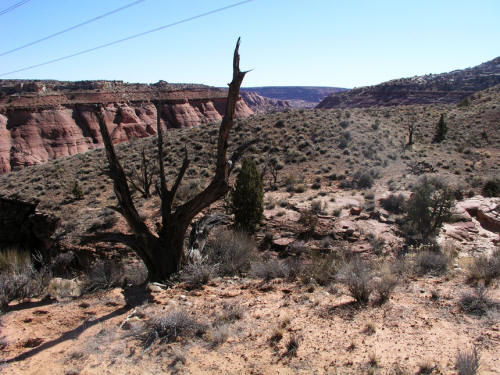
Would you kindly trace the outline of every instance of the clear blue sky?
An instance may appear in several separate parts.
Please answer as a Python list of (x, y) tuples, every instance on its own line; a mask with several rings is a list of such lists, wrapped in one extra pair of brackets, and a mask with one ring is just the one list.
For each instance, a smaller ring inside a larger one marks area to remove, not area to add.
[[(241, 69), (254, 69), (246, 78), (243, 86), (306, 85), (352, 87), (374, 84), (391, 79), (431, 73), (438, 73), (474, 66), (500, 55), (500, 0), (342, 0), (255, 0), (250, 3), (113, 46), (53, 64), (0, 78), (77, 80), (112, 79), (134, 82), (155, 82), (161, 79), (171, 82), (191, 82), (222, 86), (230, 80), (232, 51), (237, 37), (242, 36)], [(239, 0), (146, 0), (139, 4), (113, 15), (34, 46), (0, 57), (0, 74), (70, 54), (234, 3)], [(32, 0), (0, 17), (0, 53), (38, 39), (129, 3), (134, 0)], [(0, 0), (0, 11), (14, 4), (20, 0)]]

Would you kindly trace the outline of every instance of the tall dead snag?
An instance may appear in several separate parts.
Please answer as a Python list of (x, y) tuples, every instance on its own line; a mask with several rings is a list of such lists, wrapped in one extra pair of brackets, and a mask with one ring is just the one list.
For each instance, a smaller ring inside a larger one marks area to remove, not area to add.
[(239, 89), (246, 73), (239, 70), (239, 47), (240, 41), (238, 37), (233, 58), (233, 76), (232, 81), (229, 85), (226, 108), (219, 130), (217, 149), (217, 156), (214, 176), (208, 186), (193, 198), (182, 205), (173, 210), (173, 204), (177, 190), (189, 165), (188, 151), (185, 149), (183, 162), (175, 181), (169, 190), (166, 182), (163, 158), (163, 140), (159, 106), (157, 110), (158, 116), (157, 125), (158, 143), (159, 189), (161, 201), (161, 211), (162, 223), (157, 233), (152, 232), (140, 217), (136, 209), (127, 183), (127, 179), (123, 169), (118, 160), (107, 128), (102, 108), (96, 111), (109, 165), (109, 174), (113, 181), (115, 194), (119, 203), (120, 212), (126, 220), (132, 231), (131, 235), (116, 233), (96, 235), (95, 239), (124, 243), (136, 251), (147, 267), (150, 281), (159, 281), (164, 280), (179, 269), (180, 264), (184, 251), (184, 239), (190, 223), (197, 214), (225, 195), (229, 190), (228, 180), (233, 166), (244, 150), (250, 143), (239, 147), (228, 162), (227, 158), (228, 140), (230, 131), (233, 127), (236, 105), (239, 98)]

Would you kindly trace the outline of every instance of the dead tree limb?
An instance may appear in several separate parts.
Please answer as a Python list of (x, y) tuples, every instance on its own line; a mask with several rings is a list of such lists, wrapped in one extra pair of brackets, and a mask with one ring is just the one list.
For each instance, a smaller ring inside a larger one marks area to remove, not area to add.
[(141, 158), (140, 173), (138, 173), (136, 169), (131, 170), (127, 176), (128, 181), (136, 191), (140, 192), (143, 197), (147, 199), (151, 197), (151, 188), (156, 171), (156, 164), (153, 160), (152, 162), (146, 155), (144, 147), (141, 152)]

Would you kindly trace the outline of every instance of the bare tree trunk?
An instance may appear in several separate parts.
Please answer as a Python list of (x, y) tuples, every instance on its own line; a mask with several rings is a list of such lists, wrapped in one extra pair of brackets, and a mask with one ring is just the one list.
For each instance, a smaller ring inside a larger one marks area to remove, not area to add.
[[(122, 167), (119, 162), (109, 135), (102, 108), (97, 111), (97, 115), (109, 164), (110, 176), (113, 181), (115, 193), (120, 207), (120, 212), (130, 226), (133, 235), (115, 234), (114, 239), (108, 238), (110, 242), (121, 242), (126, 244), (136, 251), (147, 267), (150, 281), (161, 281), (178, 271), (184, 252), (184, 239), (188, 228), (193, 218), (200, 212), (225, 195), (229, 191), (228, 179), (234, 165), (243, 152), (253, 141), (238, 148), (234, 153), (230, 161), (227, 160), (228, 138), (234, 123), (234, 116), (240, 88), (246, 72), (239, 71), (239, 47), (240, 39), (238, 38), (233, 57), (233, 78), (229, 88), (225, 113), (220, 126), (218, 140), (216, 166), (214, 176), (207, 187), (192, 199), (180, 206), (172, 213), (172, 208), (177, 190), (189, 165), (188, 153), (186, 148), (182, 166), (172, 187), (168, 189), (166, 181), (163, 159), (163, 137), (160, 119), (160, 109), (157, 105), (158, 158), (160, 183), (159, 189), (161, 201), (161, 211), (162, 223), (158, 233), (153, 233), (139, 215), (136, 209), (127, 183), (127, 179)], [(98, 234), (94, 237), (98, 240), (103, 240), (103, 236)]]

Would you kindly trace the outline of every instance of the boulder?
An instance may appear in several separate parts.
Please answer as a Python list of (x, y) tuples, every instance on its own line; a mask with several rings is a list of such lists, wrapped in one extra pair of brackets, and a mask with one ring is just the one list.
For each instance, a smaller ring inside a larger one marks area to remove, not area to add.
[(42, 254), (46, 254), (54, 244), (52, 236), (60, 224), (60, 219), (53, 215), (37, 211), (38, 202), (26, 202), (10, 198), (0, 197), (0, 246), (7, 247), (19, 247), (42, 252)]
[(363, 209), (359, 206), (353, 206), (355, 207), (351, 207), (350, 212), (350, 214), (355, 216), (360, 214), (362, 210)]
[(500, 198), (486, 198), (481, 196), (477, 196), (457, 203), (454, 212), (466, 221), (467, 219), (467, 215), (476, 217), (482, 227), (490, 231), (496, 232), (500, 232)]

